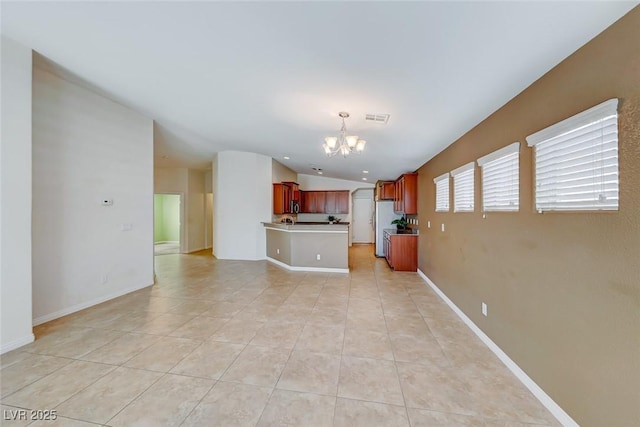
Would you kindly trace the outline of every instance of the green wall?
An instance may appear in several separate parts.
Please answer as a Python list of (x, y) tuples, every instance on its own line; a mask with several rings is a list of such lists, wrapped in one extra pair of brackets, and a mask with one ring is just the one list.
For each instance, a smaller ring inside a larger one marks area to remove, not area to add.
[(169, 241), (180, 241), (180, 195), (154, 194), (154, 242)]

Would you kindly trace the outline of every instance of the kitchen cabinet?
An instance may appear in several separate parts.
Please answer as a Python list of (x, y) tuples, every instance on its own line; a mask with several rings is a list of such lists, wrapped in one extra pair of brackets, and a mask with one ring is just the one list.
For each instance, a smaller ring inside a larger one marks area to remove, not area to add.
[(301, 191), (300, 212), (303, 213), (316, 213), (339, 214), (347, 214), (349, 211), (349, 190), (343, 191)]
[(391, 181), (379, 181), (377, 188), (377, 200), (394, 200), (395, 194), (395, 182)]
[(350, 192), (347, 190), (343, 191), (337, 191), (336, 198), (336, 213), (341, 214), (349, 214), (349, 198)]
[(300, 202), (300, 193), (299, 184), (295, 182), (283, 182), (281, 183), (287, 185), (290, 187), (291, 191), (291, 200), (298, 202)]
[(332, 214), (347, 214), (348, 212), (349, 191), (327, 191), (325, 195), (325, 213)]
[(384, 255), (390, 267), (395, 271), (417, 271), (417, 249), (418, 239), (417, 234), (395, 234), (395, 230), (384, 230), (383, 235), (383, 245)]
[(327, 213), (336, 213), (336, 199), (337, 193), (333, 191), (327, 191), (325, 194), (325, 205), (324, 212)]
[(288, 185), (281, 183), (273, 183), (273, 214), (280, 214), (291, 213), (291, 189)]
[(326, 196), (324, 191), (302, 191), (301, 210), (302, 213), (325, 213), (325, 206)]
[(418, 173), (409, 173), (408, 174), (404, 174), (395, 181), (394, 208), (394, 212), (406, 215), (415, 215), (418, 213), (417, 206), (417, 198), (418, 194), (417, 187), (417, 183)]
[(285, 182), (281, 183), (273, 183), (273, 214), (289, 214), (298, 212), (299, 193), (298, 183)]

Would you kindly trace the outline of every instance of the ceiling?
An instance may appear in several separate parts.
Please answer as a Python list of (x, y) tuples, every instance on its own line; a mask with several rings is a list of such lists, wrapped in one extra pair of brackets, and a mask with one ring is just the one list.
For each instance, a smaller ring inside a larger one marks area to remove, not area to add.
[[(226, 149), (267, 154), (300, 173), (314, 173), (312, 167), (324, 169), (324, 176), (352, 180), (394, 179), (402, 173), (417, 169), (635, 6), (635, 2), (220, 2), (110, 2), (106, 3), (2, 2), (2, 33), (35, 50), (50, 67), (156, 120), (155, 166), (183, 166), (206, 168), (215, 152)], [(349, 132), (369, 141), (364, 154), (327, 159), (321, 147), (325, 136), (336, 136), (341, 124), (337, 114), (341, 111), (352, 113), (346, 124)], [(365, 123), (365, 113), (388, 113), (388, 125)]]

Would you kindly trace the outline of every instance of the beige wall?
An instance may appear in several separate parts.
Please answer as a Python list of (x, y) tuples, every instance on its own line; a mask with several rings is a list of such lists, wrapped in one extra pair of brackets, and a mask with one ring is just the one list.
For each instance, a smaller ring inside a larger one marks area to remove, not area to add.
[[(330, 268), (339, 269), (348, 269), (348, 233), (290, 232), (270, 229), (266, 229), (267, 243), (267, 256), (294, 267)], [(318, 254), (322, 256), (320, 260), (316, 258)]]
[(206, 245), (206, 239), (207, 227), (205, 223), (206, 219), (205, 198), (205, 171), (190, 169), (188, 171), (188, 182), (187, 205), (186, 214), (187, 212), (187, 245), (186, 252), (192, 252), (205, 249)]
[(272, 182), (277, 183), (285, 181), (290, 181), (297, 182), (297, 173), (291, 169), (272, 158)]
[[(640, 221), (640, 8), (636, 8), (622, 19), (564, 61), (495, 113), (419, 169), (420, 206), (419, 268), (445, 292), (454, 302), (581, 426), (640, 426)], [(534, 211), (532, 185), (532, 149), (526, 146), (525, 136), (613, 97), (619, 98), (620, 210), (614, 213), (538, 213)], [(472, 213), (435, 213), (433, 178), (515, 141), (521, 141), (520, 176), (520, 213), (489, 213), (484, 220), (480, 211), (479, 171), (476, 167), (476, 211)], [(488, 303), (489, 317), (481, 316), (481, 301)], [(440, 232), (440, 223), (446, 223), (446, 232)], [(433, 228), (425, 227), (430, 220)]]

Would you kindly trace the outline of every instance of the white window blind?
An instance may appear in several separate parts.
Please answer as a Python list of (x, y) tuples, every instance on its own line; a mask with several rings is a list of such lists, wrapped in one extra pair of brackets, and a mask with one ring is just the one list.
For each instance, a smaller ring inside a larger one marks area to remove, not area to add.
[(617, 99), (612, 99), (527, 137), (528, 146), (535, 146), (535, 172), (536, 186), (535, 190), (536, 208), (539, 212), (548, 211), (612, 210), (618, 210), (619, 186), (618, 158)]
[(454, 183), (454, 212), (474, 212), (474, 162), (471, 162), (456, 169), (451, 172)]
[(493, 152), (477, 160), (478, 165), (481, 167), (482, 177), (482, 207), (483, 211), (519, 211), (519, 156), (520, 142), (515, 143)]
[(436, 188), (436, 197), (435, 212), (448, 212), (450, 208), (449, 207), (449, 172), (435, 178), (434, 181)]

